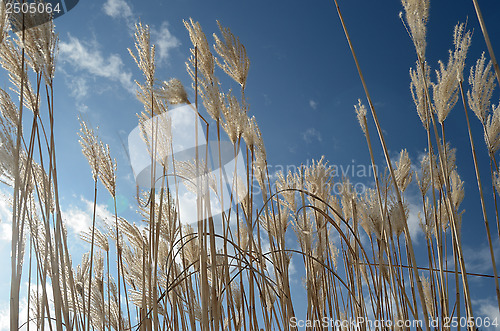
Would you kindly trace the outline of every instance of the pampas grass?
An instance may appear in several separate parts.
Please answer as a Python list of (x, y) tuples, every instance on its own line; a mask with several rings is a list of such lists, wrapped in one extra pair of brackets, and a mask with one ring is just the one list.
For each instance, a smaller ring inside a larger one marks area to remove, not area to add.
[[(427, 138), (426, 154), (415, 172), (407, 151), (402, 149), (397, 160), (391, 159), (380, 123), (339, 5), (334, 1), (369, 104), (358, 101), (354, 111), (366, 140), (372, 167), (377, 170), (369, 122), (373, 120), (386, 162), (386, 170), (374, 173), (374, 186), (363, 195), (356, 193), (348, 177), (335, 184), (332, 168), (323, 158), (293, 172), (279, 173), (274, 179), (269, 175), (265, 145), (257, 122), (245, 97), (250, 61), (241, 40), (220, 23), (211, 46), (199, 23), (191, 19), (184, 22), (193, 46), (186, 65), (196, 97), (190, 101), (185, 86), (178, 80), (161, 81), (156, 70), (155, 46), (151, 44), (149, 27), (141, 23), (136, 24), (135, 48), (128, 51), (142, 72), (144, 82), (137, 82), (137, 96), (144, 108), (137, 119), (150, 156), (152, 166), (151, 189), (136, 188), (140, 220), (137, 224), (118, 215), (116, 165), (109, 147), (85, 121), (81, 120), (80, 142), (94, 181), (93, 226), (80, 237), (89, 244), (89, 252), (75, 258), (79, 266), (74, 268), (59, 204), (56, 158), (53, 83), (57, 51), (57, 38), (52, 21), (25, 31), (23, 18), (15, 35), (6, 24), (0, 24), (0, 62), (10, 78), (16, 98), (0, 89), (0, 171), (4, 183), (13, 188), (11, 314), (11, 330), (19, 329), (20, 291), (25, 250), (29, 250), (28, 328), (66, 330), (280, 330), (297, 329), (298, 307), (294, 305), (290, 266), (292, 257), (302, 261), (306, 299), (302, 307), (312, 329), (322, 329), (321, 321), (365, 321), (358, 326), (364, 330), (373, 328), (367, 321), (423, 321), (414, 328), (430, 330), (429, 320), (439, 320), (439, 329), (452, 318), (465, 321), (465, 329), (475, 330), (469, 277), (494, 278), (499, 305), (500, 295), (490, 226), (468, 113), (470, 107), (482, 123), (493, 185), (500, 191), (496, 154), (500, 145), (500, 106), (490, 107), (495, 82), (491, 68), (498, 69), (476, 1), (475, 5), (492, 60), (488, 62), (484, 54), (470, 70), (470, 90), (466, 92), (463, 75), (471, 34), (463, 23), (456, 26), (447, 64), (439, 61), (434, 75), (425, 58), (429, 0), (403, 0), (402, 20), (416, 49), (416, 66), (410, 70), (410, 90)], [(451, 142), (446, 140), (446, 119), (460, 99), (464, 107), (494, 275), (473, 274), (466, 270), (461, 229), (462, 203), (465, 193)], [(149, 121), (178, 104), (190, 105), (203, 125), (203, 132), (194, 132), (196, 139), (216, 131), (219, 177), (208, 175), (208, 146), (197, 146), (194, 160), (177, 160), (173, 154), (171, 121)], [(424, 250), (417, 255), (408, 225), (409, 209), (407, 190), (412, 181), (418, 185), (423, 207), (418, 217), (425, 236)], [(223, 182), (222, 143), (227, 135), (236, 157), (240, 148), (246, 157), (243, 166), (245, 172), (228, 183)], [(189, 180), (188, 188), (196, 197), (197, 222), (189, 226), (180, 214), (178, 185)], [(114, 201), (114, 219), (99, 229), (95, 222), (99, 181)], [(237, 83), (239, 91), (226, 90), (218, 75), (226, 75)], [(211, 208), (214, 196), (224, 211), (218, 217)], [(289, 246), (289, 236), (296, 236), (298, 249)], [(0, 23), (9, 20), (0, 6)], [(223, 232), (217, 232), (215, 222), (220, 219)], [(28, 115), (33, 124), (23, 127)], [(387, 329), (410, 329), (404, 325)], [(229, 197), (222, 193), (230, 185)], [(342, 188), (336, 195), (334, 186)], [(204, 120), (207, 113), (213, 121)]]

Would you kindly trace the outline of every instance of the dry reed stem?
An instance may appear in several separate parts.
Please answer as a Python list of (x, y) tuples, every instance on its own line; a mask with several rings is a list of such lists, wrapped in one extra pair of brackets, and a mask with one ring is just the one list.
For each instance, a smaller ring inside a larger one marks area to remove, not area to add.
[[(340, 19), (352, 54), (367, 98), (382, 146), (386, 160), (386, 162), (393, 180), (399, 206), (402, 210), (403, 208), (400, 192), (397, 186), (396, 180), (386, 145), (378, 119), (373, 105), (363, 76), (356, 56), (340, 10), (337, 0), (334, 0), (337, 10)], [(416, 267), (416, 262), (412, 245), (411, 239), (407, 240), (409, 248), (410, 256), (413, 266), (413, 270), (417, 285), (421, 301), (421, 303), (425, 301), (422, 285)], [(423, 308), (424, 320), (427, 330), (429, 330), (429, 320), (427, 310), (424, 304)], [(405, 220), (405, 236), (409, 237), (409, 231)], [(414, 319), (418, 319), (418, 314), (416, 314)]]
[(469, 121), (469, 118), (465, 99), (465, 95), (463, 89), (462, 83), (460, 80), (460, 90), (463, 102), (464, 110), (466, 115), (466, 119), (469, 136), (473, 158), (475, 171), (477, 182), (480, 198), (483, 217), (486, 229), (488, 242), (493, 269), (496, 289), (497, 300), (500, 310), (500, 288), (499, 284), (494, 253), (493, 246), (489, 224), (485, 204), (481, 180), (478, 167), (476, 152)]
[(478, 3), (477, 0), (472, 0), (481, 28), (489, 53), (491, 60), (492, 60), (498, 82), (499, 82), (500, 85), (500, 68), (497, 62), (489, 36), (487, 30), (481, 11)]
[[(328, 171), (322, 160), (310, 167), (301, 167), (299, 174), (281, 177), (275, 190), (272, 185), (262, 139), (254, 118), (247, 117), (248, 106), (244, 98), (246, 56), (230, 31), (220, 28), (224, 38), (218, 40), (218, 53), (225, 63), (214, 58), (204, 45), (198, 54), (198, 43), (207, 43), (198, 23), (190, 22), (190, 36), (195, 40), (190, 69), (194, 80), (196, 113), (204, 120), (198, 110), (198, 86), (205, 103), (222, 105), (223, 109), (214, 108), (209, 113), (216, 116), (219, 162), (221, 168), (221, 125), (233, 143), (235, 158), (243, 137), (247, 155), (246, 178), (233, 180), (230, 200), (218, 195), (222, 206), (229, 206), (229, 212), (222, 214), (223, 235), (216, 233), (207, 185), (197, 185), (198, 232), (182, 228), (179, 214), (171, 215), (169, 207), (174, 206), (179, 210), (178, 169), (172, 159), (176, 193), (171, 195), (165, 163), (159, 200), (153, 187), (148, 198), (137, 198), (147, 224), (144, 231), (117, 216), (114, 166), (107, 147), (102, 145), (106, 161), (99, 164), (99, 173), (107, 173), (101, 180), (113, 198), (115, 207), (115, 230), (118, 284), (110, 276), (109, 251), (94, 223), (88, 239), (91, 244), (91, 257), (85, 256), (81, 267), (73, 274), (59, 205), (54, 141), (53, 94), (51, 79), (45, 80), (51, 130), (46, 133), (40, 117), (38, 99), (43, 73), (38, 72), (35, 90), (27, 82), (19, 84), (21, 98), (28, 98), (34, 102), (21, 102), (20, 107), (31, 107), (35, 114), (29, 144), (19, 132), (18, 169), (26, 167), (31, 170), (17, 173), (19, 190), (16, 208), (19, 221), (18, 242), (15, 251), (19, 259), (23, 256), (23, 219), (29, 220), (30, 252), (35, 252), (37, 283), (42, 289), (35, 299), (27, 300), (30, 307), (36, 304), (38, 325), (43, 328), (46, 320), (51, 329), (73, 328), (79, 330), (94, 328), (158, 330), (163, 329), (256, 329), (261, 325), (267, 329), (289, 329), (294, 312), (291, 296), (289, 268), (292, 254), (302, 257), (306, 274), (307, 318), (317, 320), (325, 316), (338, 319), (364, 317), (371, 313), (378, 320), (417, 319), (421, 306), (426, 318), (460, 317), (460, 276), (463, 283), (467, 314), (472, 317), (467, 277), (475, 274), (466, 272), (459, 235), (460, 216), (456, 196), (458, 176), (448, 163), (454, 154), (446, 144), (444, 126), (441, 122), (441, 143), (433, 117), (425, 76), (420, 97), (422, 116), (428, 139), (428, 164), (421, 163), (427, 174), (427, 188), (421, 188), (426, 233), (428, 267), (418, 267), (408, 230), (404, 192), (409, 182), (407, 155), (402, 153), (396, 167), (392, 167), (383, 135), (337, 2), (338, 12), (366, 93), (385, 156), (388, 170), (383, 176), (375, 172), (375, 189), (364, 197), (353, 195), (348, 179), (340, 183), (345, 190), (339, 200), (331, 191), (333, 183), (326, 180)], [(147, 28), (141, 26), (136, 36), (138, 54), (135, 58), (146, 79), (139, 98), (145, 105), (147, 117), (167, 110), (167, 103), (189, 102), (180, 82), (165, 83), (163, 89), (153, 89), (155, 68), (154, 51), (147, 38)], [(218, 64), (243, 87), (241, 104), (230, 92), (223, 94), (210, 64)], [(48, 189), (34, 159), (38, 146), (41, 169), (45, 168), (40, 127), (43, 132), (49, 157)], [(289, 221), (293, 225), (301, 250), (288, 249), (285, 238)], [(365, 111), (357, 117), (366, 137), (373, 168), (375, 163)], [(156, 128), (152, 126), (151, 162), (158, 152)], [(431, 120), (439, 152), (438, 161), (434, 161), (430, 124)], [(253, 184), (256, 178), (262, 193), (262, 207), (254, 211), (258, 193)], [(93, 259), (95, 249), (106, 250), (106, 269), (102, 258)], [(338, 234), (341, 242), (337, 251), (330, 236), (332, 232)], [(43, 220), (38, 225), (36, 210), (33, 206), (37, 199)], [(59, 285), (53, 290), (54, 302), (49, 301), (48, 288), (50, 283)], [(369, 244), (362, 242), (359, 225), (368, 233)], [(212, 188), (216, 193), (224, 188), (222, 180)], [(448, 299), (456, 294), (455, 307), (449, 307)], [(196, 165), (204, 152), (196, 148)], [(427, 270), (429, 278), (419, 275), (417, 270)], [(218, 239), (223, 243), (223, 251), (217, 251)], [(452, 249), (453, 260), (448, 261), (448, 249)], [(233, 208), (232, 203), (242, 197), (243, 201)], [(433, 202), (427, 200), (430, 184)], [(229, 224), (235, 216), (236, 230)], [(454, 272), (446, 266), (454, 261)], [(198, 61), (203, 65), (198, 78)], [(138, 325), (131, 325), (134, 317), (138, 319)], [(29, 193), (31, 177), (35, 184)], [(445, 226), (452, 227), (451, 238)], [(217, 95), (203, 94), (217, 90)], [(337, 264), (337, 253), (343, 261)], [(263, 252), (266, 243), (270, 251)], [(103, 283), (107, 275), (107, 290)], [(236, 127), (229, 125), (234, 119)]]

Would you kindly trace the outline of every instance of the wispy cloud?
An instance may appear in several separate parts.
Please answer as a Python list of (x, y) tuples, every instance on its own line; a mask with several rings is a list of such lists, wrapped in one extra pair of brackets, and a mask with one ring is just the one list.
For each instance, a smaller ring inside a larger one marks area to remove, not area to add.
[(314, 128), (310, 128), (306, 130), (306, 131), (302, 133), (302, 137), (305, 142), (309, 144), (315, 141), (321, 142), (322, 140), (321, 133)]
[(419, 224), (418, 213), (418, 212), (422, 210), (423, 208), (422, 204), (413, 203), (409, 203), (409, 213), (407, 221), (407, 223), (410, 234), (411, 237), (414, 242), (418, 242), (418, 236), (423, 233), (423, 232)]
[[(500, 320), (500, 314), (497, 303), (495, 299), (481, 299), (477, 300), (473, 300), (473, 305), (478, 306), (477, 311), (483, 318), (487, 317), (491, 320), (488, 322), (492, 323), (496, 320), (497, 324)], [(500, 330), (500, 327), (492, 324), (487, 328), (490, 330)]]
[[(62, 212), (62, 217), (67, 227), (73, 231), (73, 233), (78, 234), (88, 230), (92, 226), (93, 206), (93, 202), (81, 197), (80, 200), (83, 206), (77, 206), (73, 205), (68, 208)], [(113, 217), (111, 213), (105, 205), (98, 204), (96, 207), (96, 219), (100, 222), (104, 221), (109, 224), (112, 220)]]
[[(9, 302), (7, 301), (2, 303), (0, 306), (0, 331), (5, 331), (10, 330), (10, 309)], [(21, 298), (20, 301), (19, 313), (18, 313), (20, 325), (26, 322), (26, 317), (28, 313), (27, 306), (27, 298)], [(34, 320), (29, 326), (33, 328), (37, 328), (36, 322)], [(25, 329), (27, 328), (22, 328)], [(36, 288), (36, 284), (35, 285)]]
[[(88, 200), (84, 197), (80, 197), (80, 201), (76, 200), (77, 204), (74, 204), (62, 210), (62, 217), (65, 224), (74, 234), (79, 234), (83, 231), (87, 231), (92, 224), (93, 206), (93, 201)], [(12, 208), (9, 196), (4, 192), (0, 192), (0, 241), (11, 241), (12, 235)], [(106, 205), (98, 204), (96, 207), (96, 217), (100, 224), (103, 221), (109, 224), (113, 220), (114, 216), (109, 210)]]
[(108, 0), (104, 3), (103, 8), (103, 10), (105, 14), (113, 18), (123, 18), (127, 20), (129, 20), (132, 18), (133, 14), (131, 6), (124, 0)]
[[(464, 257), (468, 270), (473, 270), (478, 273), (491, 273), (493, 272), (491, 255), (489, 245), (485, 244), (481, 244), (483, 245), (465, 246), (463, 250)], [(500, 253), (500, 247), (498, 244), (494, 244), (493, 247), (495, 259), (498, 266), (498, 262)]]
[(12, 209), (10, 199), (10, 197), (3, 192), (0, 192), (0, 241), (11, 241), (12, 235), (12, 230), (11, 226), (12, 222)]
[(71, 96), (75, 97), (77, 100), (81, 100), (87, 96), (89, 91), (89, 87), (86, 78), (79, 76), (81, 77), (72, 77), (69, 86), (71, 89)]
[(72, 207), (66, 211), (62, 212), (62, 216), (63, 220), (68, 228), (72, 230), (73, 232), (78, 234), (85, 231), (90, 227), (92, 223), (91, 216), (86, 212), (77, 207)]
[[(181, 45), (180, 41), (170, 32), (168, 21), (163, 21), (158, 29), (153, 26), (150, 27), (151, 37), (151, 41), (156, 47), (156, 53), (158, 64), (162, 64), (166, 63), (170, 52)], [(137, 15), (133, 12), (132, 7), (126, 0), (107, 0), (102, 7), (105, 14), (115, 19), (124, 19), (131, 35), (135, 32), (135, 22), (139, 21)]]
[(317, 102), (313, 100), (309, 100), (309, 106), (313, 109), (317, 109), (318, 104)]
[(114, 81), (118, 82), (128, 91), (135, 94), (135, 87), (133, 82), (131, 73), (124, 69), (124, 65), (120, 55), (114, 54), (104, 56), (99, 49), (99, 46), (96, 42), (91, 44), (80, 41), (79, 39), (70, 35), (68, 41), (64, 41), (60, 43), (60, 54), (59, 58), (64, 62), (70, 63), (76, 70), (80, 70), (88, 73), (94, 76), (105, 78)]
[(10, 242), (12, 238), (12, 223), (10, 222), (5, 222), (0, 223), (0, 241), (3, 241)]
[(180, 41), (176, 37), (172, 35), (168, 27), (169, 25), (167, 21), (163, 21), (159, 29), (151, 29), (152, 42), (156, 45), (157, 51), (158, 61), (161, 63), (165, 63), (168, 59), (169, 53), (174, 49), (180, 46)]
[[(22, 330), (26, 330), (27, 328), (26, 324), (27, 320), (27, 317), (32, 317), (31, 314), (28, 314), (28, 309), (30, 306), (30, 313), (34, 303), (32, 300), (29, 307), (26, 296), (20, 298), (18, 315), (19, 317), (19, 325), (25, 326), (19, 329)], [(8, 301), (0, 303), (0, 331), (4, 331), (10, 330), (10, 307)], [(47, 300), (49, 303), (53, 303), (53, 287), (48, 281), (45, 285), (46, 289)], [(38, 329), (38, 327), (36, 319), (30, 319), (29, 324), (32, 329)], [(39, 288), (36, 283), (31, 283), (32, 293), (36, 293), (34, 289)], [(50, 315), (54, 316), (55, 314), (54, 308), (52, 304), (49, 304), (50, 310)], [(45, 329), (49, 330), (50, 328), (48, 320), (46, 318), (45, 323)], [(25, 282), (23, 286), (24, 288), (28, 288), (28, 282)], [(40, 287), (39, 293), (41, 298), (43, 292)]]

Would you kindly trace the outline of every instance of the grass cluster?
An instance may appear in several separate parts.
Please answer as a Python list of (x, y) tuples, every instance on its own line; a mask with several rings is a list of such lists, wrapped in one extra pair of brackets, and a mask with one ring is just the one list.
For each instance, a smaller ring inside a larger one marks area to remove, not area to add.
[[(116, 163), (109, 148), (83, 119), (79, 134), (82, 151), (89, 162), (95, 187), (93, 225), (81, 238), (88, 242), (89, 252), (78, 258), (76, 267), (68, 249), (66, 228), (61, 215), (54, 127), (54, 76), (58, 39), (52, 21), (24, 30), (31, 17), (8, 18), (2, 1), (0, 8), (0, 63), (9, 76), (15, 97), (0, 89), (0, 172), (3, 183), (12, 188), (12, 268), (10, 301), (11, 329), (88, 330), (281, 330), (296, 329), (296, 312), (289, 270), (292, 255), (302, 261), (307, 302), (303, 304), (308, 321), (345, 321), (356, 320), (391, 321), (379, 329), (411, 329), (398, 321), (423, 321), (417, 329), (432, 329), (430, 321), (439, 321), (438, 329), (447, 329), (446, 322), (453, 318), (467, 322), (461, 327), (475, 331), (469, 277), (488, 277), (467, 272), (461, 239), (461, 204), (464, 198), (463, 182), (455, 163), (456, 150), (446, 139), (446, 119), (451, 110), (461, 107), (465, 111), (473, 156), (499, 306), (500, 294), (493, 247), (500, 230), (497, 208), (496, 222), (489, 220), (484, 201), (498, 196), (484, 197), (482, 177), (500, 189), (496, 156), (500, 145), (500, 105), (491, 105), (492, 93), (500, 74), (477, 3), (473, 0), (489, 51), (490, 61), (483, 55), (467, 74), (465, 60), (472, 36), (463, 23), (456, 26), (447, 63), (439, 62), (434, 75), (425, 57), (429, 0), (402, 0), (404, 11), (401, 18), (416, 49), (416, 66), (410, 70), (411, 92), (427, 138), (426, 155), (414, 172), (407, 150), (402, 150), (397, 160), (391, 160), (381, 128), (338, 4), (337, 9), (366, 93), (368, 107), (360, 101), (355, 108), (373, 167), (376, 171), (372, 144), (379, 140), (386, 159), (386, 170), (375, 173), (375, 184), (363, 195), (356, 194), (348, 177), (335, 184), (331, 167), (322, 159), (293, 173), (280, 173), (274, 181), (269, 173), (263, 139), (255, 118), (250, 116), (245, 90), (250, 61), (240, 40), (220, 24), (212, 48), (197, 21), (184, 21), (193, 45), (187, 65), (196, 97), (190, 101), (183, 85), (175, 79), (163, 83), (156, 75), (155, 46), (151, 44), (149, 26), (136, 24), (135, 48), (128, 50), (144, 75), (136, 93), (145, 109), (137, 116), (152, 164), (158, 163), (161, 174), (152, 174), (153, 188), (137, 190), (140, 226), (118, 215), (116, 204)], [(196, 149), (196, 158), (189, 162), (171, 157), (172, 146), (171, 123), (149, 120), (180, 104), (192, 106), (204, 130), (192, 132), (195, 141), (214, 129), (218, 136), (219, 170), (223, 164), (220, 144), (226, 134), (234, 150), (235, 159), (240, 149), (245, 156), (245, 174), (230, 181), (230, 196), (221, 194), (228, 182), (199, 174), (207, 174), (206, 145)], [(425, 234), (425, 252), (419, 252), (419, 263), (408, 227), (409, 206), (405, 193), (412, 180), (418, 184), (422, 201), (420, 224)], [(490, 174), (479, 174), (474, 142), (469, 123), (471, 109), (482, 124), (491, 167)], [(190, 227), (179, 213), (179, 192), (171, 187), (190, 180), (190, 190), (196, 194), (196, 211), (199, 221)], [(96, 226), (97, 196), (103, 186), (115, 201), (114, 220), (101, 229)], [(23, 260), (27, 259), (28, 317), (19, 316)], [(225, 90), (219, 75), (227, 75), (239, 85), (239, 91)], [(219, 216), (212, 212), (214, 196), (223, 211)], [(299, 244), (297, 250), (288, 245), (292, 232)], [(374, 329), (372, 325), (360, 323), (359, 330)], [(371, 119), (378, 132), (368, 132)], [(333, 194), (334, 184), (341, 187), (340, 194)], [(313, 323), (311, 329), (322, 329), (323, 324)], [(18, 28), (16, 34), (10, 30), (10, 21)], [(253, 182), (259, 183), (260, 191), (255, 193)], [(216, 220), (221, 223), (221, 231), (216, 231)]]

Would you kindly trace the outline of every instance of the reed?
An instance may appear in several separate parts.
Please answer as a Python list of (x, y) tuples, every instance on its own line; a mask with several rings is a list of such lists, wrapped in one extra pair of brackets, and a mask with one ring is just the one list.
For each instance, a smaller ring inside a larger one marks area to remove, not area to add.
[[(22, 17), (16, 22), (20, 32), (11, 32), (8, 24), (0, 24), (0, 62), (9, 77), (15, 97), (0, 89), (0, 172), (3, 183), (12, 189), (11, 330), (20, 329), (20, 290), (26, 246), (29, 251), (27, 328), (66, 330), (297, 330), (298, 309), (304, 309), (309, 329), (323, 329), (322, 321), (387, 320), (395, 325), (381, 329), (431, 329), (429, 321), (439, 320), (439, 331), (450, 318), (465, 319), (467, 330), (475, 330), (469, 278), (494, 278), (500, 309), (500, 294), (487, 203), (468, 114), (469, 107), (480, 120), (489, 157), (492, 185), (500, 192), (496, 155), (500, 146), (500, 107), (490, 105), (496, 78), (490, 68), (498, 69), (492, 52), (488, 64), (484, 53), (470, 72), (468, 93), (462, 77), (471, 36), (462, 23), (456, 26), (447, 64), (440, 61), (434, 76), (425, 56), (429, 0), (402, 0), (404, 13), (400, 16), (417, 53), (416, 66), (410, 70), (410, 91), (428, 143), (417, 172), (406, 150), (402, 150), (396, 160), (391, 159), (380, 122), (339, 5), (334, 1), (366, 96), (368, 107), (359, 99), (355, 110), (375, 173), (373, 187), (362, 196), (356, 193), (348, 177), (335, 184), (332, 168), (324, 158), (291, 172), (270, 176), (264, 139), (245, 95), (250, 62), (242, 42), (222, 22), (211, 46), (199, 23), (191, 19), (184, 22), (193, 46), (186, 64), (196, 98), (192, 101), (180, 80), (161, 81), (156, 70), (155, 46), (151, 43), (149, 26), (137, 23), (134, 48), (128, 51), (143, 74), (143, 81), (137, 81), (137, 97), (144, 107), (137, 120), (152, 166), (149, 188), (137, 187), (138, 220), (125, 220), (117, 209), (117, 166), (109, 146), (102, 142), (96, 131), (81, 119), (80, 144), (90, 166), (94, 191), (92, 227), (80, 235), (89, 245), (89, 252), (75, 259), (80, 263), (74, 268), (67, 241), (67, 231), (61, 215), (54, 132), (54, 75), (58, 41), (52, 21), (27, 30), (22, 28), (31, 17)], [(464, 108), (485, 225), (494, 275), (467, 272), (461, 233), (462, 202), (465, 195), (455, 156), (457, 151), (446, 137), (446, 119), (460, 99)], [(176, 159), (171, 119), (161, 117), (178, 105), (185, 105), (195, 112), (194, 139), (217, 136), (214, 161), (218, 176), (210, 174), (208, 145), (195, 147), (195, 156), (192, 160)], [(418, 187), (423, 207), (419, 216), (426, 243), (417, 252), (408, 225), (410, 184)], [(299, 308), (293, 304), (294, 288), (290, 268), (292, 257), (302, 262), (307, 300)], [(103, 186), (114, 201), (113, 219), (100, 225), (96, 220), (97, 194)], [(196, 222), (191, 225), (180, 210), (181, 184), (196, 197)], [(244, 171), (228, 181), (223, 170), (227, 144), (233, 152), (235, 171), (241, 166)], [(369, 130), (372, 119), (385, 160), (385, 169), (378, 171), (374, 155), (377, 146)], [(238, 91), (225, 88), (221, 74), (235, 80)], [(489, 50), (491, 46), (477, 5), (474, 1)], [(422, 320), (422, 324), (411, 328), (397, 323)], [(0, 23), (9, 20), (0, 1)], [(359, 323), (360, 330), (373, 329), (366, 323)], [(299, 246), (290, 246), (290, 237), (295, 237)], [(214, 202), (224, 211), (219, 214), (214, 211)], [(496, 194), (490, 197), (497, 208)]]

